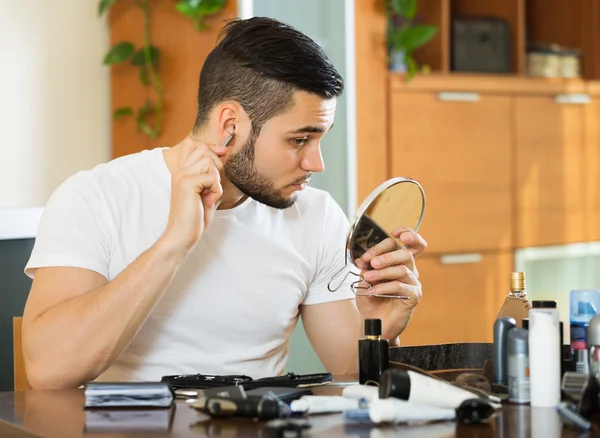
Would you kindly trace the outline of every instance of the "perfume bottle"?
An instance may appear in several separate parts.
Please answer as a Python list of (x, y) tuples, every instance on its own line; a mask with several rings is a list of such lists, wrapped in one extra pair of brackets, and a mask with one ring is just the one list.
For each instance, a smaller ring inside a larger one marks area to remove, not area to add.
[(515, 319), (517, 328), (522, 328), (522, 321), (529, 317), (529, 311), (531, 307), (531, 304), (528, 299), (526, 289), (525, 276), (525, 272), (512, 272), (510, 279), (510, 290), (496, 318), (505, 317), (511, 317)]
[(365, 338), (359, 340), (359, 383), (365, 385), (373, 385), (378, 386), (380, 377), (385, 370), (389, 368), (389, 345), (388, 340), (381, 338), (382, 330), (382, 319), (365, 319)]

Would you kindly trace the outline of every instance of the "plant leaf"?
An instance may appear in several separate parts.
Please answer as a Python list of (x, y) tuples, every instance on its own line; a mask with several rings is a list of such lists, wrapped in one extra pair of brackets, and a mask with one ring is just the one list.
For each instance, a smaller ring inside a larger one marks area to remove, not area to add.
[(198, 11), (197, 7), (192, 6), (189, 1), (180, 1), (175, 6), (178, 11), (182, 14), (188, 17), (193, 19), (197, 17), (198, 15)]
[(112, 47), (106, 56), (104, 60), (104, 64), (111, 65), (119, 63), (127, 60), (134, 54), (135, 48), (133, 44), (129, 42), (121, 42)]
[(218, 12), (225, 6), (226, 0), (201, 0), (198, 7), (199, 14), (203, 16), (213, 14)]
[(126, 116), (133, 115), (133, 109), (130, 107), (120, 107), (115, 110), (113, 114), (113, 120), (117, 120), (122, 117)]
[(137, 120), (137, 124), (138, 130), (142, 132), (151, 138), (157, 138), (158, 134), (155, 130), (152, 129), (146, 121), (142, 118), (138, 118)]
[(416, 26), (401, 28), (396, 31), (392, 37), (392, 41), (395, 48), (399, 50), (403, 50), (409, 52), (423, 45), (436, 35), (438, 27), (426, 25), (419, 25)]
[[(135, 52), (131, 60), (131, 63), (136, 66), (141, 66), (145, 65), (145, 52), (144, 54), (145, 49), (143, 47)], [(159, 55), (159, 49), (151, 44), (149, 49), (150, 53), (150, 60), (155, 67), (157, 63)]]
[(407, 82), (411, 80), (415, 75), (418, 69), (418, 66), (412, 55), (407, 55), (405, 58), (406, 63), (407, 67)]
[(417, 0), (391, 0), (391, 4), (393, 11), (397, 13), (399, 16), (411, 19), (415, 16), (416, 12)]
[(110, 8), (117, 0), (100, 0), (98, 7), (98, 13), (100, 16)]

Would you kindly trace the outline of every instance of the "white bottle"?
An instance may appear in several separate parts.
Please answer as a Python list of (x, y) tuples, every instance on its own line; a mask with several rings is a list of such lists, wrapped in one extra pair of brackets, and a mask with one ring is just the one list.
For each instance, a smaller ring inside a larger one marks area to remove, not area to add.
[(529, 354), (530, 376), (530, 407), (546, 407), (555, 408), (559, 405), (561, 396), (560, 383), (561, 377), (560, 372), (559, 349), (559, 315), (557, 309), (549, 308), (538, 308), (529, 310)]

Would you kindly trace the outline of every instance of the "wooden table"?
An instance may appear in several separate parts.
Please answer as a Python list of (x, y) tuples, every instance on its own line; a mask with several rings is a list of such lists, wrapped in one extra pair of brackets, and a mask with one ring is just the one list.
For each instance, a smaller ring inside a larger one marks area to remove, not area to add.
[[(96, 438), (115, 437), (150, 437), (155, 438), (168, 437), (273, 437), (277, 436), (261, 422), (247, 420), (215, 421), (196, 411), (182, 401), (178, 401), (170, 412), (165, 410), (154, 412), (157, 424), (153, 430), (125, 430), (106, 432), (95, 430), (92, 423), (95, 414), (83, 410), (84, 395), (82, 390), (0, 392), (0, 438), (27, 438), (34, 437), (65, 438), (91, 436)], [(508, 438), (537, 437), (542, 438), (595, 436), (599, 429), (585, 435), (580, 431), (563, 426), (555, 409), (532, 409), (528, 406), (506, 405), (488, 425), (475, 426), (459, 425), (449, 422), (419, 426), (394, 426), (379, 427), (345, 423), (342, 414), (314, 415), (310, 417), (311, 428), (303, 432), (303, 437), (351, 437), (360, 438), (417, 437), (421, 438), (448, 437), (481, 438), (485, 437)], [(340, 394), (344, 386), (328, 386), (314, 389), (315, 394)], [(127, 415), (136, 415), (129, 411)]]

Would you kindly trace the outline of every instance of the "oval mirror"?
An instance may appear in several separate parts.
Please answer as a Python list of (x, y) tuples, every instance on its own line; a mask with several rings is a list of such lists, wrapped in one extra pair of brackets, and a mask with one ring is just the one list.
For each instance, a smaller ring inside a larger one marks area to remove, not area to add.
[[(330, 280), (328, 287), (331, 292), (337, 291), (343, 282), (343, 279), (337, 288), (331, 287), (334, 281), (350, 264), (360, 272), (355, 261), (361, 257), (368, 249), (388, 238), (394, 239), (399, 247), (404, 246), (400, 240), (392, 236), (392, 232), (400, 227), (418, 231), (424, 214), (425, 204), (425, 196), (423, 188), (417, 181), (403, 177), (397, 177), (384, 182), (378, 187), (365, 199), (356, 212), (351, 222), (347, 237), (345, 251), (345, 266)], [(344, 279), (351, 273), (361, 278), (351, 284), (352, 290), (357, 295), (404, 299), (409, 297), (362, 293), (356, 290), (367, 289), (371, 286), (362, 279), (361, 275), (351, 270), (345, 273)], [(361, 281), (365, 285), (360, 285)]]

